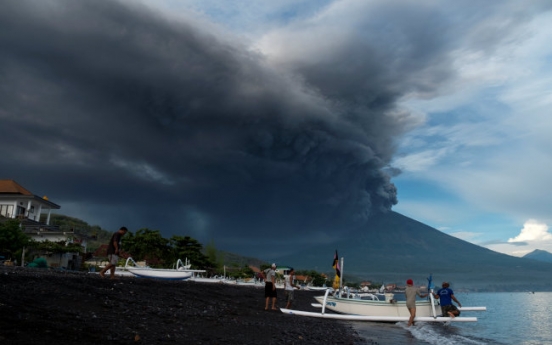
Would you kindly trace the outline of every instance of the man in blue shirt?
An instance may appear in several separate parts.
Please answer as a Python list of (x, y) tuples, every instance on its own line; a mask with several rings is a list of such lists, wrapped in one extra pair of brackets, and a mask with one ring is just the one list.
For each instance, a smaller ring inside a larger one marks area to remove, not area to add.
[(453, 305), (452, 301), (455, 301), (460, 308), (462, 304), (458, 301), (454, 295), (453, 290), (449, 288), (449, 282), (442, 282), (442, 288), (437, 291), (434, 295), (435, 298), (440, 300), (440, 303), (443, 316), (449, 316), (453, 318), (460, 315), (460, 311)]

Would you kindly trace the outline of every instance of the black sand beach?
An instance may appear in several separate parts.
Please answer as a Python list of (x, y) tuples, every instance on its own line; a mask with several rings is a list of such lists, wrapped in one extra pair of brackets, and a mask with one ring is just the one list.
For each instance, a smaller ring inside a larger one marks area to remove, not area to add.
[[(131, 278), (103, 279), (95, 274), (0, 266), (0, 344), (127, 344), (356, 344), (366, 344), (346, 322), (285, 315), (280, 312), (264, 310), (263, 289), (215, 283), (202, 283), (190, 281), (163, 281)], [(315, 311), (310, 305), (316, 292), (296, 291), (295, 309)], [(284, 307), (283, 290), (279, 290), (279, 307)]]

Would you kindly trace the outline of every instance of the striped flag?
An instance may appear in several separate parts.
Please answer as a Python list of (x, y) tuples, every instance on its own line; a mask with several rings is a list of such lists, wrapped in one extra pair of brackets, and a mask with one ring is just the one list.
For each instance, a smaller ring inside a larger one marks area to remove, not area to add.
[(336, 250), (332, 266), (334, 268), (336, 272), (336, 276), (338, 277), (342, 276), (341, 275), (339, 264), (339, 259), (337, 250)]
[(335, 270), (336, 272), (336, 276), (335, 276), (333, 285), (334, 289), (338, 289), (341, 275), (339, 263), (339, 258), (337, 250), (336, 249), (332, 266)]

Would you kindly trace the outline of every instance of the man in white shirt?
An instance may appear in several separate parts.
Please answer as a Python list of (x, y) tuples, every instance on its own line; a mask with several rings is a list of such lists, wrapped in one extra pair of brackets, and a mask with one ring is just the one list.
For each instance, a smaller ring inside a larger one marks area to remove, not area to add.
[(294, 270), (295, 269), (291, 268), (289, 269), (289, 273), (285, 278), (285, 293), (287, 302), (286, 309), (290, 309), (293, 301), (294, 299), (294, 288), (299, 288), (293, 283), (294, 277)]

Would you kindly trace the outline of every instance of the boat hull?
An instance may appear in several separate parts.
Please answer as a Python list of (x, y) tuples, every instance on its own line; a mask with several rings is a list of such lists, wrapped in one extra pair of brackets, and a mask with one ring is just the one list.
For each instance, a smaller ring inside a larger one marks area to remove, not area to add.
[[(327, 296), (325, 308), (332, 311), (342, 314), (355, 315), (386, 317), (395, 317), (408, 318), (410, 314), (406, 306), (406, 302), (402, 301), (378, 301), (342, 298), (338, 298), (331, 296)], [(416, 301), (416, 315), (419, 317), (428, 317), (441, 316), (441, 309), (439, 305), (432, 306), (431, 301)], [(314, 297), (322, 306), (324, 302), (324, 296)]]
[(162, 269), (140, 268), (135, 268), (127, 267), (127, 270), (133, 274), (138, 277), (147, 278), (159, 279), (170, 280), (184, 280), (192, 277), (193, 272), (177, 270)]

